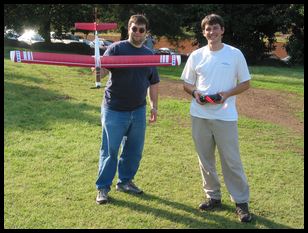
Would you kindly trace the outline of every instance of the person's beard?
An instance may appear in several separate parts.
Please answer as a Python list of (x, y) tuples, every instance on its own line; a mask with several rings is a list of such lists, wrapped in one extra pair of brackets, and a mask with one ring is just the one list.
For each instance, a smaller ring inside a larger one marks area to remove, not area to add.
[(142, 43), (143, 45), (144, 39), (145, 38), (140, 37), (137, 39), (133, 38), (135, 37), (133, 36), (130, 37), (130, 42), (137, 47), (141, 47)]

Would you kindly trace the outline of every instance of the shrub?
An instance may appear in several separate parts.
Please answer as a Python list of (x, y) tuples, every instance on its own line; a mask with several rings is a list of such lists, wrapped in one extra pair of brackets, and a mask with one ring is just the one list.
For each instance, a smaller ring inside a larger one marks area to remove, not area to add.
[(289, 38), (289, 40), (286, 45), (286, 50), (290, 57), (289, 63), (295, 65), (303, 65), (304, 63), (304, 41), (303, 39), (301, 40), (297, 37), (295, 35), (291, 35)]
[(31, 46), (26, 43), (21, 41), (9, 39), (5, 38), (4, 41), (4, 46), (7, 46), (21, 48), (25, 48), (29, 49), (30, 47)]
[(68, 44), (60, 43), (52, 43), (44, 42), (40, 42), (32, 45), (31, 47), (36, 50), (45, 50), (59, 52), (72, 53), (77, 54), (90, 55), (94, 54), (94, 49), (83, 43), (75, 43), (73, 42)]

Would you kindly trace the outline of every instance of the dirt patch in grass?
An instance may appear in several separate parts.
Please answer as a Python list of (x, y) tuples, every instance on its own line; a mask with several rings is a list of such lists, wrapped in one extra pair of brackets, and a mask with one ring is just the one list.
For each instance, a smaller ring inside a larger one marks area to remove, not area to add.
[[(299, 119), (300, 118), (296, 116), (296, 112), (302, 111), (304, 109), (304, 105), (303, 101), (296, 101), (296, 95), (288, 93), (288, 94), (279, 91), (260, 89), (251, 88), (237, 96), (237, 107), (239, 115), (242, 115), (251, 118), (267, 122), (276, 124), (281, 126), (286, 127), (298, 133), (304, 134), (304, 122)], [(163, 79), (160, 84), (159, 91), (160, 97), (170, 97), (176, 99), (180, 99), (190, 101), (192, 97), (183, 90), (182, 81), (176, 81)]]

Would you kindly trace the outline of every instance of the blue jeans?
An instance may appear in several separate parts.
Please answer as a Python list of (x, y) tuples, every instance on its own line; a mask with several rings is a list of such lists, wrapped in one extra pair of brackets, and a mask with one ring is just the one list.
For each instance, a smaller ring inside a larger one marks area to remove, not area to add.
[[(122, 183), (125, 184), (133, 179), (139, 167), (140, 162), (144, 145), (146, 122), (146, 106), (140, 107), (132, 111), (116, 111), (102, 107), (101, 111), (102, 129), (102, 142), (100, 152), (98, 175), (96, 182), (96, 189), (106, 189), (109, 191), (117, 169), (118, 169), (118, 183)], [(119, 161), (118, 160), (119, 148), (122, 143), (122, 149)]]

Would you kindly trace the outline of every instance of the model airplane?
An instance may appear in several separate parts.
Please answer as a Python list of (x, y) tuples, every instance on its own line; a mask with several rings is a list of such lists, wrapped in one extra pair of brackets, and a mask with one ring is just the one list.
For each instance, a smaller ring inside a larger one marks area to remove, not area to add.
[(95, 45), (94, 56), (88, 55), (64, 54), (51, 53), (41, 52), (19, 51), (10, 51), (10, 59), (14, 62), (55, 65), (73, 66), (86, 67), (95, 67), (96, 73), (96, 79), (100, 81), (100, 71), (101, 67), (108, 68), (121, 68), (134, 67), (157, 66), (176, 66), (180, 65), (181, 61), (181, 55), (149, 55), (127, 56), (100, 56), (99, 44), (99, 40), (97, 31), (102, 30), (108, 30), (115, 29), (118, 25), (115, 23), (95, 23), (75, 23), (75, 28), (85, 30), (95, 31)]

